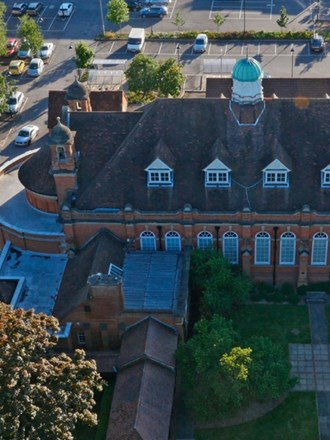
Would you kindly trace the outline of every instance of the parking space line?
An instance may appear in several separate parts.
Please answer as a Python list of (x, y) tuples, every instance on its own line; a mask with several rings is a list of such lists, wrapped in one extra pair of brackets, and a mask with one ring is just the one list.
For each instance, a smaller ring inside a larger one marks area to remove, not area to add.
[(113, 47), (115, 42), (113, 41), (111, 44), (108, 54), (111, 54), (113, 49)]
[(159, 55), (160, 54), (163, 43), (164, 42), (161, 42), (159, 47), (158, 54)]
[(207, 51), (207, 55), (211, 54), (210, 53), (211, 48), (212, 44), (213, 43), (210, 43)]

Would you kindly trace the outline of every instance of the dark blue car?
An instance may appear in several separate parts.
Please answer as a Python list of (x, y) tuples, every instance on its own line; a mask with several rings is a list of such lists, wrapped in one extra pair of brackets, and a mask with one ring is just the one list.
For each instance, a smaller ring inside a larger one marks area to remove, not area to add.
[(151, 7), (146, 7), (141, 9), (140, 12), (141, 17), (159, 17), (161, 18), (169, 13), (166, 7), (164, 6), (149, 6)]

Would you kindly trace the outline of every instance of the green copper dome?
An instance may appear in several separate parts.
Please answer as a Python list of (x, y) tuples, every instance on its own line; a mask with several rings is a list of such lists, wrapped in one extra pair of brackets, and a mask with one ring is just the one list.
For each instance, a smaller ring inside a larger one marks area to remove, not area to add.
[(235, 65), (232, 74), (232, 78), (238, 81), (245, 82), (253, 82), (258, 80), (262, 75), (262, 70), (260, 64), (253, 58), (243, 58), (238, 61)]

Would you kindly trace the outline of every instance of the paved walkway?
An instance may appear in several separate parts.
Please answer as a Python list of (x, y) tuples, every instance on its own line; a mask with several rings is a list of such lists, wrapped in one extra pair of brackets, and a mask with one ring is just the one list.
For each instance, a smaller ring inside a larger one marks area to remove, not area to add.
[(312, 344), (290, 344), (289, 349), (293, 375), (299, 377), (299, 382), (294, 389), (297, 391), (316, 391), (317, 410), (318, 414), (319, 436), (319, 440), (330, 440), (330, 348), (328, 344), (328, 331), (325, 310), (325, 305), (327, 301), (327, 295), (322, 293), (315, 293), (308, 294), (306, 300), (308, 304)]

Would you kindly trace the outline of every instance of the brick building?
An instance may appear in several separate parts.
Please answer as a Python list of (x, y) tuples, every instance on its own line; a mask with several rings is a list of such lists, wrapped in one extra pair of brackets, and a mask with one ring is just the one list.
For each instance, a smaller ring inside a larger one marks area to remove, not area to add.
[[(62, 116), (50, 133), (48, 143), (20, 167), (19, 176), (30, 204), (41, 211), (58, 215), (63, 228), (63, 236), (53, 246), (59, 252), (79, 249), (104, 227), (132, 249), (146, 251), (180, 251), (188, 246), (203, 248), (211, 246), (222, 251), (231, 263), (238, 264), (254, 279), (279, 284), (287, 281), (296, 284), (329, 280), (328, 240), (330, 232), (330, 165), (329, 140), (330, 80), (264, 79), (260, 65), (253, 59), (245, 58), (235, 64), (232, 80), (220, 79), (208, 83), (207, 99), (160, 99), (134, 112), (125, 112), (122, 105), (117, 111), (97, 110), (85, 88), (76, 81), (66, 94), (56, 98), (56, 112)], [(29, 235), (25, 234), (23, 242), (18, 231), (15, 236), (15, 244), (29, 248)], [(2, 240), (11, 239), (7, 230), (2, 232)], [(50, 108), (50, 120), (54, 120), (54, 109)]]

